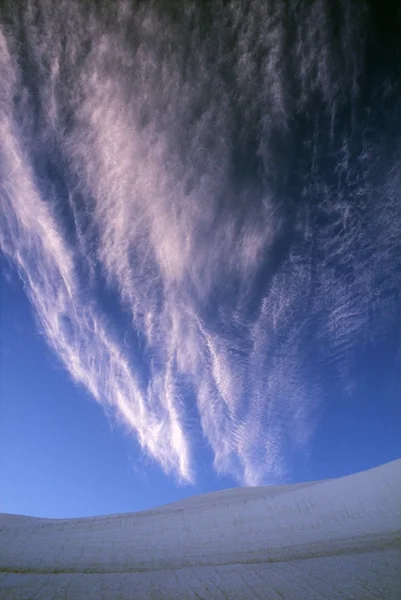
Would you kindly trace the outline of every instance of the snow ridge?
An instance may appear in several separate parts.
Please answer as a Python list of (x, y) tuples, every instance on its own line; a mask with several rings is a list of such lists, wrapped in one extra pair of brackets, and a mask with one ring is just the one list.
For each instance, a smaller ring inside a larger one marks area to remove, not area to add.
[(76, 598), (205, 598), (306, 598), (383, 598), (396, 600), (401, 594), (401, 459), (371, 470), (337, 479), (291, 485), (234, 489), (204, 495), (143, 512), (79, 519), (42, 519), (17, 515), (0, 514), (0, 597), (17, 599)]

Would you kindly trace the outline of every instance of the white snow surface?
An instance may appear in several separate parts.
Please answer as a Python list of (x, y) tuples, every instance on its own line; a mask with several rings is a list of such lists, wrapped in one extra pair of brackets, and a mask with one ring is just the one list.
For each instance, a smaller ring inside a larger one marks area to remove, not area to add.
[(401, 459), (370, 470), (336, 479), (291, 485), (233, 489), (204, 495), (143, 512), (77, 519), (46, 519), (6, 514), (0, 514), (0, 599), (15, 599), (160, 600), (184, 599), (201, 600), (294, 599), (401, 599)]

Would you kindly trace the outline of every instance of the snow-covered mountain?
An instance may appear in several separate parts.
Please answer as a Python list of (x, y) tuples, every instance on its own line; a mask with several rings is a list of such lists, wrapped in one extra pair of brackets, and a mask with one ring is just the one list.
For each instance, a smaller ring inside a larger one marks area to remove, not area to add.
[(145, 512), (78, 519), (45, 519), (5, 514), (0, 515), (0, 598), (5, 599), (165, 600), (192, 599), (244, 600), (249, 599), (370, 599), (401, 600), (401, 459), (370, 470), (338, 479), (283, 486), (234, 489), (203, 495)]

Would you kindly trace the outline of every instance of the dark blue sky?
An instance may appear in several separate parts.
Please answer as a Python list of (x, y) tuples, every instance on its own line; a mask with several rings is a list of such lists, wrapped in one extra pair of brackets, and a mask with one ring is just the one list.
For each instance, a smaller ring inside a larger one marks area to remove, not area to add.
[(237, 485), (269, 484), (339, 476), (398, 458), (401, 453), (401, 149), (400, 12), (390, 3), (338, 1), (197, 3), (189, 5), (119, 2), (90, 7), (78, 2), (37, 0), (21, 5), (5, 1), (0, 11), (1, 72), (4, 83), (0, 98), (1, 300), (0, 453), (1, 511), (51, 516), (67, 516), (136, 510), (196, 493)]

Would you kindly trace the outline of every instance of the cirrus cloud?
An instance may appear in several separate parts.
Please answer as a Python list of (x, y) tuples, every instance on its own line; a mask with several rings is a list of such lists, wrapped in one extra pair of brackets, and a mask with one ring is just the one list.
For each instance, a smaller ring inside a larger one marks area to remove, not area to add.
[[(217, 2), (207, 9), (194, 1), (168, 8), (158, 3), (119, 2), (90, 8), (76, 2), (38, 0), (18, 9), (5, 2), (1, 35), (1, 197), (3, 218), (0, 231), (2, 251), (17, 265), (44, 335), (76, 382), (80, 383), (135, 434), (142, 448), (167, 471), (192, 481), (196, 468), (191, 452), (192, 428), (199, 428), (214, 452), (214, 467), (249, 485), (284, 478), (293, 452), (307, 449), (315, 428), (317, 411), (331, 391), (353, 387), (355, 358), (373, 339), (386, 333), (395, 318), (400, 287), (401, 225), (399, 190), (399, 132), (390, 128), (399, 110), (396, 86), (385, 74), (370, 83), (365, 76), (365, 57), (368, 40), (369, 7), (337, 2), (334, 23), (330, 0), (310, 2)], [(375, 92), (381, 95), (388, 111), (377, 125)], [(196, 402), (198, 423), (190, 422), (191, 403)], [(114, 323), (120, 317), (124, 323), (123, 333)], [(369, 133), (375, 123), (380, 139)]]

